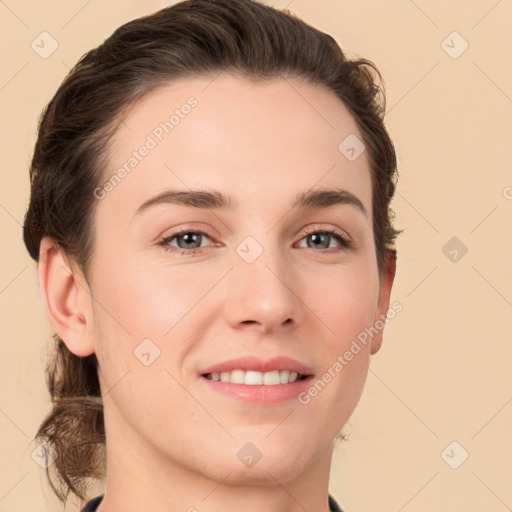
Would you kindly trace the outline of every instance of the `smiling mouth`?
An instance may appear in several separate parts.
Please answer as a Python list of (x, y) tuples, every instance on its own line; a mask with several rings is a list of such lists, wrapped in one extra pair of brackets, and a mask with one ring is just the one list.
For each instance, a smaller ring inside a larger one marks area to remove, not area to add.
[(293, 371), (285, 370), (278, 370), (263, 372), (248, 370), (237, 369), (230, 371), (207, 373), (202, 375), (205, 379), (216, 381), (237, 384), (243, 384), (251, 386), (263, 385), (266, 386), (273, 386), (292, 383), (299, 380), (304, 380), (308, 378), (308, 375), (298, 373)]

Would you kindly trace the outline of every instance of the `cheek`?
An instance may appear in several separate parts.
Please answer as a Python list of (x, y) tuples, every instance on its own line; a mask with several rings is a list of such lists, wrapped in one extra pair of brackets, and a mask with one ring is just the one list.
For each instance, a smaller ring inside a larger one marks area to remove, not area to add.
[(308, 286), (307, 300), (315, 314), (323, 321), (322, 331), (325, 335), (316, 337), (315, 353), (321, 369), (308, 389), (298, 397), (308, 417), (308, 428), (321, 430), (326, 428), (332, 436), (346, 423), (360, 399), (366, 379), (370, 360), (370, 349), (369, 338), (364, 339), (365, 329), (372, 325), (376, 309), (378, 294), (371, 271), (353, 267), (342, 269), (319, 280), (317, 273), (316, 284), (325, 284), (327, 292), (320, 287)]
[(146, 266), (124, 261), (111, 267), (104, 266), (102, 273), (104, 277), (96, 282), (95, 295), (104, 308), (104, 312), (112, 317), (113, 322), (109, 322), (114, 328), (128, 331), (132, 337), (162, 337), (191, 312), (218, 279), (218, 268), (209, 271), (202, 267), (178, 265), (173, 268), (160, 263)]
[(372, 267), (358, 264), (325, 269), (321, 272), (309, 273), (303, 282), (303, 301), (322, 322), (326, 328), (327, 338), (331, 340), (329, 344), (329, 349), (341, 350), (348, 343), (367, 327), (373, 323), (378, 301), (378, 278)]
[[(96, 300), (94, 309), (96, 354), (103, 370), (107, 387), (112, 386), (129, 371), (131, 380), (142, 371), (141, 380), (143, 384), (140, 389), (130, 390), (127, 396), (134, 396), (145, 386), (155, 386), (160, 378), (169, 381), (169, 374), (156, 375), (157, 368), (165, 368), (174, 373), (179, 372), (187, 353), (204, 337), (208, 322), (215, 322), (215, 315), (210, 311), (218, 307), (219, 300), (213, 302), (215, 295), (209, 293), (219, 278), (219, 267), (210, 268), (180, 265), (173, 268), (161, 263), (144, 267), (125, 260), (114, 265), (107, 262), (97, 274), (94, 290)], [(152, 361), (150, 367), (144, 367), (144, 359)], [(206, 295), (209, 300), (203, 300)]]

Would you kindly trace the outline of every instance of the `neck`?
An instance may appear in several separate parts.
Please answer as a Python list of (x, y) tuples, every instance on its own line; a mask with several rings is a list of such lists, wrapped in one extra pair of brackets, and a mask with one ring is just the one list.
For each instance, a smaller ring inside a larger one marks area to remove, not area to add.
[[(107, 473), (105, 493), (97, 512), (115, 512), (121, 510), (125, 512), (159, 512), (164, 511), (175, 512), (240, 512), (259, 512), (263, 509), (268, 512), (329, 512), (328, 489), (333, 443), (329, 442), (319, 456), (301, 472), (290, 479), (280, 479), (272, 475), (272, 467), (260, 471), (256, 479), (249, 469), (244, 477), (233, 476), (234, 472), (226, 471), (214, 475), (206, 474), (193, 465), (185, 467), (148, 443), (125, 425), (120, 428), (106, 413), (105, 424), (107, 436)], [(210, 456), (205, 452), (204, 457)]]

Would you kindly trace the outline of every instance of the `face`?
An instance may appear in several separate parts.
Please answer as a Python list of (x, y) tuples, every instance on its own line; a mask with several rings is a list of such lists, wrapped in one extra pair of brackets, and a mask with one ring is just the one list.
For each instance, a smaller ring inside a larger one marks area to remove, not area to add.
[(131, 457), (168, 467), (183, 468), (204, 477), (231, 482), (267, 482), (271, 477), (286, 483), (331, 456), (333, 439), (355, 409), (364, 385), (371, 353), (378, 349), (378, 338), (356, 341), (387, 312), (390, 284), (379, 280), (372, 229), (372, 195), (369, 165), (365, 152), (353, 161), (337, 148), (348, 135), (361, 136), (351, 115), (332, 93), (317, 86), (286, 80), (255, 82), (223, 75), (216, 78), (182, 80), (153, 91), (128, 111), (111, 145), (104, 185), (96, 191), (95, 246), (89, 279), (91, 300), (90, 337), (99, 361), (107, 434), (112, 449), (131, 453)]

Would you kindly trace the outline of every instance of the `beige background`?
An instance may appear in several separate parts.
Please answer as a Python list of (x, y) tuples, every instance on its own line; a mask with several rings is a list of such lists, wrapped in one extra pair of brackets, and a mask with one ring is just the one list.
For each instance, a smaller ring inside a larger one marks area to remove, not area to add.
[[(375, 61), (386, 79), (389, 111), (386, 119), (399, 155), (400, 180), (395, 205), (397, 226), (406, 231), (399, 239), (398, 275), (391, 299), (403, 303), (403, 311), (387, 326), (383, 348), (373, 359), (363, 397), (349, 424), (350, 438), (335, 453), (331, 490), (347, 512), (460, 512), (500, 512), (512, 509), (512, 345), (512, 220), (512, 3), (508, 0), (417, 0), (375, 1), (335, 0), (269, 0), (267, 4), (289, 8), (308, 21), (333, 35), (348, 50)], [(34, 142), (37, 117), (77, 58), (126, 21), (155, 10), (171, 2), (75, 0), (30, 1), (0, 0), (0, 48), (1, 168), (0, 221), (2, 240), (0, 275), (1, 336), (3, 368), (0, 377), (0, 512), (54, 511), (62, 509), (47, 488), (44, 472), (31, 458), (33, 435), (49, 404), (43, 374), (51, 330), (45, 318), (37, 286), (36, 271), (21, 242), (21, 225), (28, 199), (28, 166)], [(30, 45), (45, 30), (59, 43), (56, 52), (43, 60)], [(464, 256), (452, 254), (442, 248), (454, 236), (469, 249)], [(470, 456), (457, 470), (449, 466), (460, 462), (465, 449)], [(463, 48), (464, 40), (470, 45), (464, 53), (453, 59)]]

